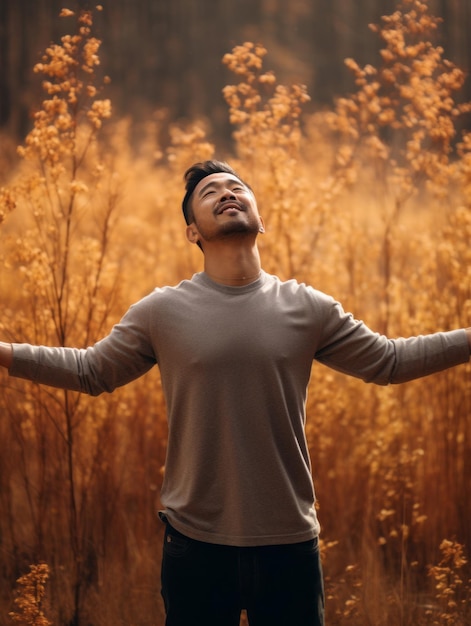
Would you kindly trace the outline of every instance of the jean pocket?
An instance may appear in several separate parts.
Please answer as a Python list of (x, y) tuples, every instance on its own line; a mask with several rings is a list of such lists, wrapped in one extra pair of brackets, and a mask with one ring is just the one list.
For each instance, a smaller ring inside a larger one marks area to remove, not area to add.
[(163, 548), (166, 555), (173, 557), (183, 557), (188, 551), (191, 545), (191, 539), (183, 535), (168, 525), (167, 526), (164, 538), (164, 544)]

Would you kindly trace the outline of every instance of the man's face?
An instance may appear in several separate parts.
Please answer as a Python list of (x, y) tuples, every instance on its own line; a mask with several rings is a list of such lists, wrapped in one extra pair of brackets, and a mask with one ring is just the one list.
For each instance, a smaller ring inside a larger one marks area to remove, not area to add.
[(262, 221), (259, 215), (255, 198), (250, 189), (235, 176), (224, 172), (207, 175), (196, 187), (190, 200), (195, 221), (187, 227), (187, 237), (194, 242), (198, 240), (204, 247), (204, 242), (208, 242), (238, 235), (255, 235), (259, 232)]

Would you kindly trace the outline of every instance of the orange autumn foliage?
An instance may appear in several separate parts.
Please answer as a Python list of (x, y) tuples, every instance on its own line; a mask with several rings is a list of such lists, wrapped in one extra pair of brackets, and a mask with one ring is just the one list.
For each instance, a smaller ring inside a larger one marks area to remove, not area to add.
[[(222, 59), (235, 78), (223, 91), (234, 130), (234, 152), (223, 156), (253, 185), (268, 232), (259, 240), (264, 268), (285, 278), (295, 277), (331, 294), (374, 329), (394, 337), (470, 326), (471, 308), (471, 133), (458, 133), (457, 124), (470, 107), (457, 101), (464, 75), (433, 41), (439, 24), (423, 1), (405, 0), (374, 29), (383, 43), (380, 66), (361, 66), (349, 59), (357, 90), (337, 101), (331, 111), (308, 116), (302, 110), (309, 97), (303, 85), (279, 86), (275, 73), (264, 70), (265, 47), (249, 42), (237, 46)], [(22, 161), (0, 193), (0, 285), (3, 301), (0, 327), (2, 340), (83, 347), (103, 337), (131, 303), (159, 285), (174, 284), (202, 268), (201, 252), (187, 243), (181, 209), (184, 170), (195, 161), (212, 158), (217, 151), (201, 121), (169, 129), (170, 145), (159, 145), (161, 115), (147, 121), (138, 146), (131, 140), (132, 122), (114, 119), (104, 83), (97, 77), (100, 43), (93, 35), (93, 12), (62, 11), (62, 18), (75, 24), (75, 32), (48, 48), (35, 69), (44, 79), (45, 98), (21, 149)], [(412, 626), (470, 623), (471, 485), (470, 365), (402, 386), (378, 389), (314, 365), (309, 397), (307, 426), (321, 523), (328, 624)], [(110, 395), (93, 399), (0, 376), (0, 537), (1, 543), (0, 626), (8, 612), (16, 614), (11, 592), (31, 564), (47, 562), (47, 618), (36, 602), (22, 623), (164, 624), (159, 583), (161, 529), (154, 513), (165, 464), (166, 418), (157, 370)]]

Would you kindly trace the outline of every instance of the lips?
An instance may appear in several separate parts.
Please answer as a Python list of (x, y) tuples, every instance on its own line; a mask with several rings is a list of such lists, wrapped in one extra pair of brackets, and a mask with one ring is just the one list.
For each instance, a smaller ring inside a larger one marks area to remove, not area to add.
[(223, 203), (217, 207), (216, 214), (219, 215), (223, 214), (225, 211), (230, 210), (244, 211), (245, 209), (244, 205), (235, 201), (231, 200), (232, 201), (227, 201)]

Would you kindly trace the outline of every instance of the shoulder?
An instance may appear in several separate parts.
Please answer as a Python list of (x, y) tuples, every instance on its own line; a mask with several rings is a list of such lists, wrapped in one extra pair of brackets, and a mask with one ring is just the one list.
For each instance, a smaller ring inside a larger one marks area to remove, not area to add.
[(266, 279), (265, 284), (266, 288), (280, 296), (296, 299), (302, 299), (315, 305), (324, 306), (334, 306), (337, 304), (333, 297), (317, 289), (312, 286), (294, 279), (283, 280), (274, 275), (266, 274)]
[(130, 307), (130, 311), (153, 311), (164, 308), (167, 306), (174, 306), (181, 302), (187, 302), (189, 298), (196, 298), (201, 291), (201, 286), (198, 280), (198, 273), (190, 279), (186, 279), (173, 286), (167, 286), (157, 287), (152, 291), (137, 301)]

